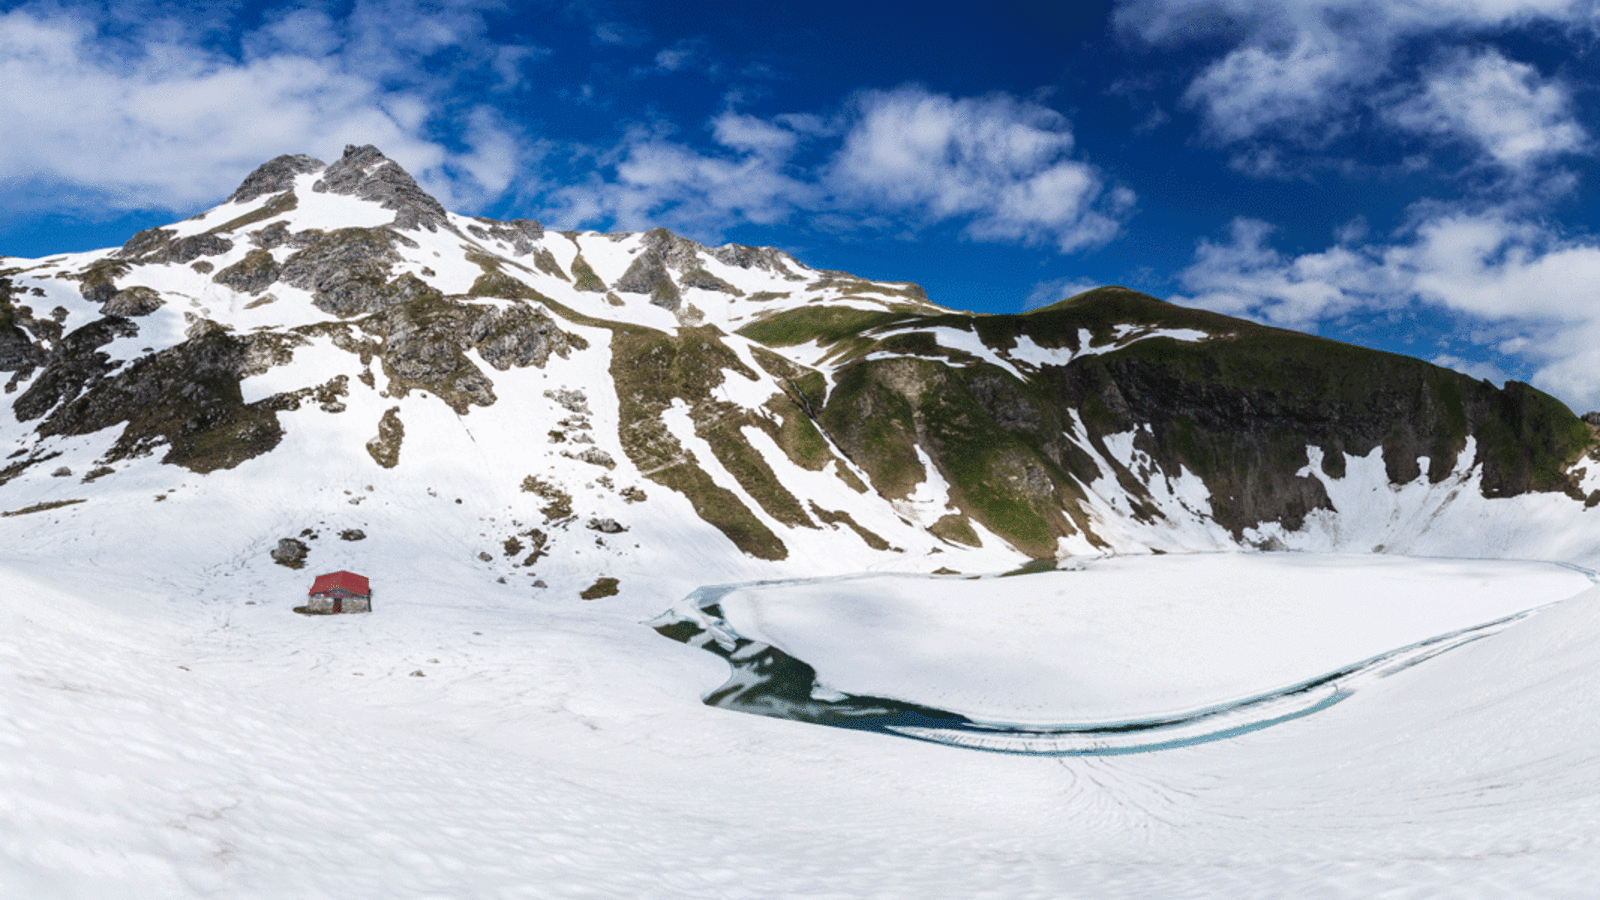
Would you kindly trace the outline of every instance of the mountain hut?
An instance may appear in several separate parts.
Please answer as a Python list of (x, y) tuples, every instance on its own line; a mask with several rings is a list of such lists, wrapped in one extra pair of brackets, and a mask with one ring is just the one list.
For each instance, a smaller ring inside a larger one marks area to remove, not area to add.
[(364, 612), (371, 612), (371, 592), (368, 578), (345, 570), (317, 576), (310, 590), (306, 611), (315, 614), (330, 614)]

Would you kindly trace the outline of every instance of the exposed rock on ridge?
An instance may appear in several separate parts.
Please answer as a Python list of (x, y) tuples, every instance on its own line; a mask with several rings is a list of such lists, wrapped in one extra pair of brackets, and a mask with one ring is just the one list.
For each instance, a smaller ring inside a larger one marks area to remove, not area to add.
[(259, 167), (249, 175), (229, 198), (229, 202), (244, 203), (264, 195), (290, 189), (297, 175), (318, 172), (328, 167), (321, 161), (307, 155), (281, 155)]
[(451, 230), (447, 213), (439, 202), (421, 189), (406, 171), (371, 145), (355, 146), (346, 146), (342, 158), (326, 168), (322, 177), (313, 186), (313, 190), (354, 196), (377, 203), (384, 208), (397, 211), (393, 227), (402, 230), (425, 228), (430, 231), (440, 228)]

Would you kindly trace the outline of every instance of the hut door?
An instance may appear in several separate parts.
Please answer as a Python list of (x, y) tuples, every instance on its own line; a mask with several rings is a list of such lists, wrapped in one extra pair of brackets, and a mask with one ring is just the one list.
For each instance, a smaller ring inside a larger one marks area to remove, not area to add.
[(336, 614), (342, 613), (343, 599), (342, 597), (335, 597), (333, 601), (333, 612)]

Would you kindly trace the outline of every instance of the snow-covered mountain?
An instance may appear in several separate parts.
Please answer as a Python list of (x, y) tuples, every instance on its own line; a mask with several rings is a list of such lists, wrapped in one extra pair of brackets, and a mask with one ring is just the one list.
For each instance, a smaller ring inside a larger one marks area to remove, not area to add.
[(594, 591), (688, 566), (701, 582), (875, 569), (987, 571), (1035, 557), (1247, 547), (1566, 557), (1600, 547), (1579, 525), (1600, 496), (1593, 429), (1552, 399), (1518, 383), (1500, 389), (1423, 363), (1170, 305), (1123, 289), (1103, 288), (1024, 316), (975, 316), (933, 305), (916, 286), (817, 270), (774, 248), (704, 247), (660, 229), (641, 234), (553, 233), (530, 221), (500, 222), (451, 214), (371, 146), (350, 148), (333, 164), (291, 155), (263, 164), (223, 205), (110, 250), (0, 263), (0, 370), (10, 371), (0, 437), (11, 449), (0, 479), (0, 503), (20, 527), (98, 518), (113, 496), (192, 516), (209, 498), (267, 490), (282, 514), (205, 536), (222, 559), (284, 551), (292, 563), (331, 568), (359, 552), (328, 553), (338, 534), (400, 540), (413, 513), (449, 525), (450, 540), (431, 550), (476, 558), (483, 577)]
[[(702, 246), (670, 234), (565, 233), (450, 214), (375, 149), (362, 146), (332, 164), (285, 156), (258, 168), (222, 206), (106, 250), (0, 264), (0, 644), (0, 895), (32, 898), (782, 896), (1587, 896), (1600, 824), (1600, 612), (1600, 468), (1593, 425), (1523, 384), (1500, 388), (1422, 363), (1101, 288), (1022, 316), (972, 316), (932, 304), (917, 287), (816, 270), (776, 249)], [(371, 576), (372, 615), (297, 617), (313, 574), (343, 568)], [(707, 698), (736, 707), (854, 728), (728, 714)], [(989, 578), (1034, 560), (1063, 570)]]

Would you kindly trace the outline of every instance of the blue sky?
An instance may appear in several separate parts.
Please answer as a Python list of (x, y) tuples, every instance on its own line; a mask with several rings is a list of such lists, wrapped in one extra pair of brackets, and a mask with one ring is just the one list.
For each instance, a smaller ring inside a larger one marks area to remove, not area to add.
[(530, 216), (556, 228), (641, 229), (661, 224), (697, 240), (779, 245), (815, 266), (922, 283), (937, 303), (983, 312), (1016, 312), (1097, 284), (1120, 283), (1171, 300), (1422, 357), (1492, 379), (1526, 379), (1581, 410), (1600, 408), (1600, 235), (1595, 232), (1599, 12), (1594, 3), (1553, 0), (1127, 0), (1103, 3), (737, 3), (727, 2), (425, 3), (363, 0), (330, 4), (34, 3), (0, 5), (0, 254), (23, 257), (119, 244), (135, 230), (186, 216), (221, 201), (255, 165), (282, 152), (336, 158), (346, 143), (376, 143), (454, 210), (503, 218)]

